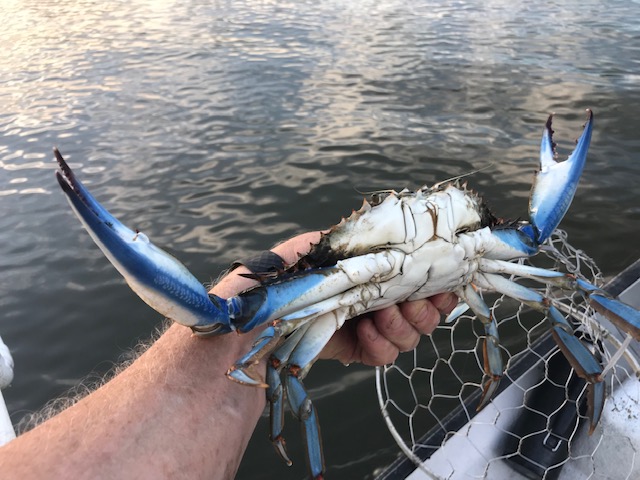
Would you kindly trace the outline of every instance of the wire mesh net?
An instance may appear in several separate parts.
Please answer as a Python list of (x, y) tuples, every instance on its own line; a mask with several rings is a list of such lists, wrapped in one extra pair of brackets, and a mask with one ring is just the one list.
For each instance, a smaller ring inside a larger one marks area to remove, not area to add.
[[(484, 376), (482, 349), (484, 330), (482, 323), (465, 314), (449, 324), (442, 324), (413, 351), (400, 356), (394, 364), (377, 369), (377, 388), (381, 410), (389, 428), (404, 454), (414, 462), (422, 473), (414, 478), (559, 478), (590, 478), (607, 479), (634, 478), (638, 473), (638, 443), (626, 433), (624, 425), (619, 428), (605, 418), (589, 436), (585, 382), (576, 375), (549, 335), (549, 323), (545, 316), (507, 297), (485, 295), (485, 299), (498, 323), (505, 370), (499, 389), (489, 404), (477, 412)], [(635, 418), (640, 394), (637, 383), (623, 388), (626, 379), (634, 378), (637, 367), (636, 359), (621, 335), (605, 320), (596, 315), (580, 293), (565, 291), (515, 278), (518, 282), (542, 293), (575, 325), (576, 333), (606, 366), (612, 359), (615, 365), (606, 373), (607, 390), (617, 392), (616, 396), (608, 399), (605, 409)], [(602, 273), (590, 257), (568, 244), (566, 233), (556, 230), (535, 260), (536, 266), (573, 274), (600, 287), (603, 283)], [(617, 351), (626, 352), (622, 358), (613, 358)]]

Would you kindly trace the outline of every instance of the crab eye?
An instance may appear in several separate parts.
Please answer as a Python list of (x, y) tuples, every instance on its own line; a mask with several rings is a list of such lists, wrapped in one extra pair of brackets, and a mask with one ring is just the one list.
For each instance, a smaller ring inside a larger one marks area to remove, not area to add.
[(373, 207), (378, 205), (382, 203), (389, 194), (388, 192), (377, 192), (370, 195), (369, 204)]

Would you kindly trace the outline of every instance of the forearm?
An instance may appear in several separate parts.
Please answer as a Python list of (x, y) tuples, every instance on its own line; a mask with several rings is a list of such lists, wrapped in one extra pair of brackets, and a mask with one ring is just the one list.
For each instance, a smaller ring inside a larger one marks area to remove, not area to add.
[[(228, 379), (225, 374), (228, 368), (250, 349), (255, 332), (242, 335), (231, 334), (205, 339), (192, 337), (190, 329), (174, 324), (136, 361), (112, 380), (76, 404), (0, 449), (0, 462), (3, 478), (37, 479), (74, 478), (131, 478), (140, 479), (183, 478), (232, 479), (235, 474), (247, 444), (265, 404), (264, 389), (240, 385)], [(290, 263), (321, 236), (317, 231), (297, 237), (297, 242), (286, 242), (273, 249)], [(225, 298), (253, 285), (255, 281), (236, 275), (247, 270), (241, 267), (216, 285), (213, 292)]]
[(0, 449), (0, 460), (4, 478), (137, 478), (233, 478), (245, 448), (264, 406), (265, 400), (264, 390), (240, 385), (227, 379), (225, 373), (229, 366), (249, 348), (250, 338), (233, 334), (209, 339), (193, 338), (187, 328), (174, 325), (142, 356), (114, 379), (72, 407)]

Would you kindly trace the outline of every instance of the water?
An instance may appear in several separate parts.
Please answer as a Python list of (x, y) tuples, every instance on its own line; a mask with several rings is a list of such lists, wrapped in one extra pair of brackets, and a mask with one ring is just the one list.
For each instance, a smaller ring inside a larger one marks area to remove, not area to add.
[[(251, 2), (142, 1), (122, 2), (5, 0), (1, 5), (0, 70), (0, 332), (15, 354), (16, 380), (4, 394), (15, 422), (91, 374), (103, 375), (129, 347), (148, 336), (162, 320), (133, 295), (72, 216), (53, 177), (52, 146), (58, 146), (98, 198), (129, 226), (144, 230), (154, 242), (177, 254), (202, 281), (213, 280), (228, 263), (299, 232), (330, 226), (361, 203), (359, 191), (417, 186), (489, 166), (469, 179), (502, 217), (523, 217), (545, 116), (553, 110), (561, 157), (566, 156), (583, 123), (587, 106), (596, 112), (595, 130), (588, 162), (579, 191), (563, 227), (569, 231), (571, 242), (589, 252), (609, 276), (638, 258), (640, 147), (637, 107), (640, 103), (640, 9), (637, 2), (454, 2)], [(392, 461), (397, 452), (377, 410), (372, 369), (325, 362), (317, 365), (307, 381), (321, 416), (329, 478), (363, 478)], [(288, 470), (270, 449), (264, 421), (258, 427), (237, 478), (303, 478), (306, 470), (297, 426), (291, 419), (287, 433), (295, 466)]]

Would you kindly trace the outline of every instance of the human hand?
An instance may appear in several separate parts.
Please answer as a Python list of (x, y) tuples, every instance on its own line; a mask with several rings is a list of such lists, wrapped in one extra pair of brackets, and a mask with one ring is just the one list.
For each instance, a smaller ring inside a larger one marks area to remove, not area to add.
[[(457, 303), (457, 297), (451, 293), (437, 294), (428, 299), (405, 302), (349, 320), (342, 328), (335, 333), (320, 355), (321, 359), (336, 359), (345, 364), (357, 362), (373, 366), (383, 365), (393, 362), (400, 352), (408, 351), (416, 347), (422, 334), (428, 335), (436, 328), (442, 315), (450, 312)], [(322, 232), (308, 232), (290, 239), (272, 248), (288, 265), (296, 261), (300, 255), (308, 252), (312, 245), (319, 241)], [(226, 298), (254, 285), (255, 281), (242, 277), (237, 274), (249, 272), (245, 267), (239, 267), (214, 287), (215, 294)]]
[(372, 366), (379, 366), (391, 363), (395, 360), (400, 352), (410, 351), (418, 345), (421, 335), (431, 334), (439, 324), (442, 314), (448, 314), (458, 303), (457, 297), (451, 293), (444, 293), (420, 300), (408, 301), (357, 317), (346, 322), (344, 326), (336, 332), (321, 354), (319, 358), (340, 360), (344, 365), (357, 362)]

